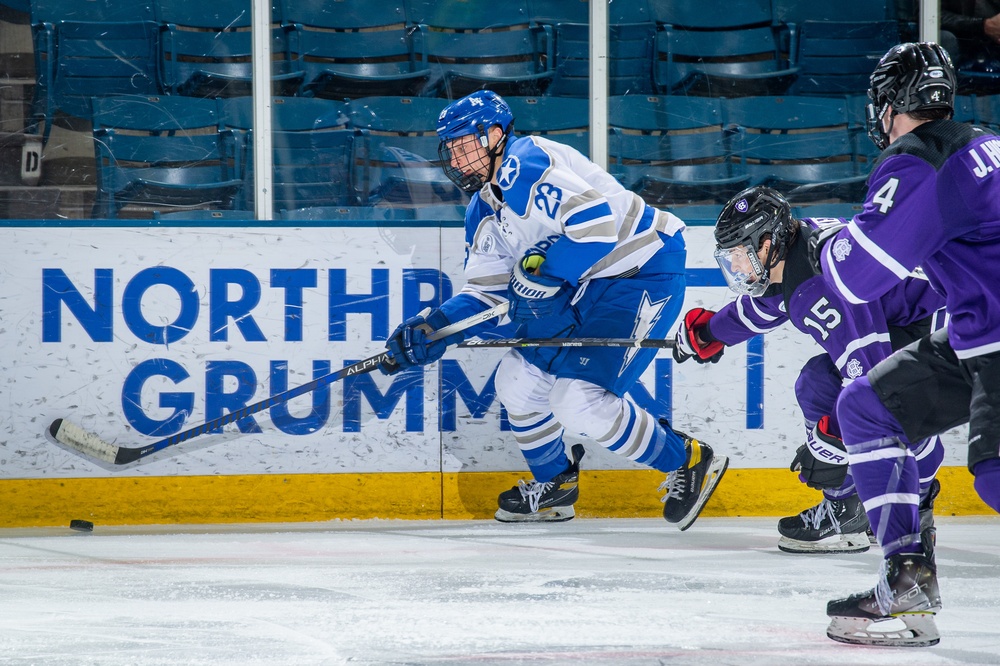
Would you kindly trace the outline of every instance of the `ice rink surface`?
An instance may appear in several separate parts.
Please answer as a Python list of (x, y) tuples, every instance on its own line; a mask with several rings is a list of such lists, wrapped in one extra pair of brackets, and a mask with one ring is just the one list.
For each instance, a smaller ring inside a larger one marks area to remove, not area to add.
[(826, 601), (872, 587), (881, 556), (877, 548), (859, 555), (789, 555), (776, 550), (775, 519), (701, 519), (684, 534), (656, 519), (581, 519), (551, 525), (505, 525), (489, 521), (357, 521), (284, 525), (97, 527), (92, 534), (56, 528), (0, 530), (0, 664), (130, 665), (494, 664), (701, 665), (705, 666), (1000, 664), (1000, 517), (968, 518), (938, 518), (938, 560), (944, 609), (936, 618), (943, 639), (938, 646), (919, 649), (867, 648), (839, 644), (826, 638)]

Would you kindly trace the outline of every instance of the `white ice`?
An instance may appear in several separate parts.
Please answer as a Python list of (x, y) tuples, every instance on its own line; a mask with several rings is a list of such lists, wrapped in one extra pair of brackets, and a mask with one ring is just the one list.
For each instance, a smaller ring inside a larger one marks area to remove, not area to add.
[(825, 637), (827, 600), (871, 588), (881, 556), (877, 549), (858, 555), (789, 555), (776, 550), (775, 519), (701, 519), (683, 534), (659, 519), (581, 519), (550, 525), (507, 525), (486, 521), (357, 521), (285, 525), (98, 527), (90, 535), (57, 528), (0, 530), (0, 664), (130, 665), (223, 664), (309, 665), (314, 664), (596, 664), (600, 665), (687, 664), (710, 666), (1000, 664), (1000, 518), (939, 518), (937, 555), (944, 608), (936, 620), (943, 639), (937, 647), (905, 649), (856, 647), (836, 643)]

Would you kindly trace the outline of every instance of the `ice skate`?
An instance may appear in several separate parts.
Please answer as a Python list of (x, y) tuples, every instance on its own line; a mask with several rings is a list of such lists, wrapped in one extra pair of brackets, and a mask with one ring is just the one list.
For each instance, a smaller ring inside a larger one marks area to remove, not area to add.
[(933, 617), (941, 607), (941, 600), (934, 566), (924, 554), (895, 554), (884, 560), (876, 587), (871, 590), (828, 602), (827, 613), (832, 620), (827, 630), (827, 636), (836, 641), (853, 644), (900, 647), (919, 647), (935, 645), (941, 640)]
[(579, 496), (578, 487), (579, 463), (585, 452), (582, 444), (576, 444), (571, 449), (572, 460), (569, 468), (548, 482), (540, 483), (534, 480), (527, 481), (521, 480), (511, 489), (500, 494), (498, 500), (499, 507), (495, 514), (496, 521), (511, 523), (518, 522), (562, 522), (570, 520), (575, 516), (574, 504)]
[[(726, 456), (716, 456), (710, 446), (679, 432), (673, 431), (684, 439), (687, 456), (685, 464), (677, 470), (670, 472), (659, 490), (665, 490), (663, 516), (668, 522), (676, 524), (681, 531), (688, 529), (696, 520), (726, 471), (729, 461)], [(670, 424), (661, 418), (660, 424), (669, 429)]]
[(833, 500), (825, 498), (817, 505), (803, 511), (799, 515), (786, 517), (779, 520), (778, 529), (781, 536), (778, 542), (779, 550), (791, 553), (862, 553), (870, 550), (869, 522), (862, 503), (856, 494), (843, 499)]
[(935, 478), (929, 487), (927, 495), (922, 499), (919, 505), (919, 511), (921, 544), (924, 552), (932, 566), (936, 566), (935, 557), (936, 533), (933, 511), (934, 502), (941, 489), (940, 482)]

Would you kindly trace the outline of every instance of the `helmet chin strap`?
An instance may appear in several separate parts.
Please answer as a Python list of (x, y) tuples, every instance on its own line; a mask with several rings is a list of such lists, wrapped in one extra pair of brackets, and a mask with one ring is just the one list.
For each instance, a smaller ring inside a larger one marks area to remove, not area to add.
[(486, 150), (489, 162), (488, 172), (485, 179), (485, 183), (492, 183), (494, 175), (496, 171), (497, 163), (497, 158), (501, 156), (509, 135), (505, 128), (503, 135), (492, 149), (489, 148), (489, 137), (488, 133), (482, 136), (480, 140), (484, 140)]
[[(887, 144), (890, 140), (891, 134), (893, 128), (896, 115), (895, 108), (894, 110), (889, 104), (886, 108), (886, 110), (889, 114), (889, 121), (888, 128), (884, 128), (884, 123), (883, 126), (886, 137)], [(885, 115), (883, 112), (883, 116), (879, 120), (880, 123), (883, 123), (883, 119)]]

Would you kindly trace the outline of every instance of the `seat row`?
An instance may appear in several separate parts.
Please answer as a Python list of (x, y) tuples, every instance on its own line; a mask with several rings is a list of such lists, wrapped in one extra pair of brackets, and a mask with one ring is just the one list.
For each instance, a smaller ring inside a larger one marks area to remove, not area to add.
[[(504, 95), (589, 96), (589, 46), (588, 3), (577, 0), (511, 0), (500, 9), (488, 3), (459, 0), (410, 0), (404, 3), (351, 0), (274, 0), (272, 15), (272, 94), (322, 97), (339, 100), (377, 95), (441, 96), (453, 99), (487, 86)], [(873, 61), (899, 39), (897, 23), (891, 19), (854, 21), (813, 20), (801, 12), (802, 23), (780, 22), (769, 0), (733, 4), (719, 0), (698, 3), (646, 0), (610, 4), (610, 93), (675, 94), (722, 96), (774, 94), (833, 94), (864, 91)], [(248, 0), (139, 0), (31, 0), (37, 78), (32, 133), (44, 122), (46, 138), (56, 110), (86, 119), (90, 97), (111, 94), (175, 94), (198, 97), (228, 97), (250, 95), (252, 74), (251, 20)]]
[[(856, 98), (775, 96), (731, 99), (631, 95), (614, 97), (609, 102), (609, 170), (622, 184), (656, 205), (723, 203), (732, 193), (752, 183), (771, 184), (787, 192), (792, 201), (861, 201), (872, 153)], [(463, 204), (468, 199), (440, 170), (435, 122), (444, 102), (435, 98), (397, 97), (363, 98), (349, 102), (293, 97), (272, 98), (273, 195), (275, 211), (321, 206), (389, 205), (402, 208)], [(253, 210), (254, 141), (251, 98), (200, 99), (177, 96), (124, 96), (94, 98), (92, 119), (97, 170), (96, 217), (116, 217), (133, 204), (155, 209), (190, 208)], [(586, 100), (550, 97), (509, 97), (518, 135), (538, 135), (589, 152), (589, 110)], [(976, 108), (998, 115), (998, 107), (964, 97), (959, 110), (971, 119)]]

